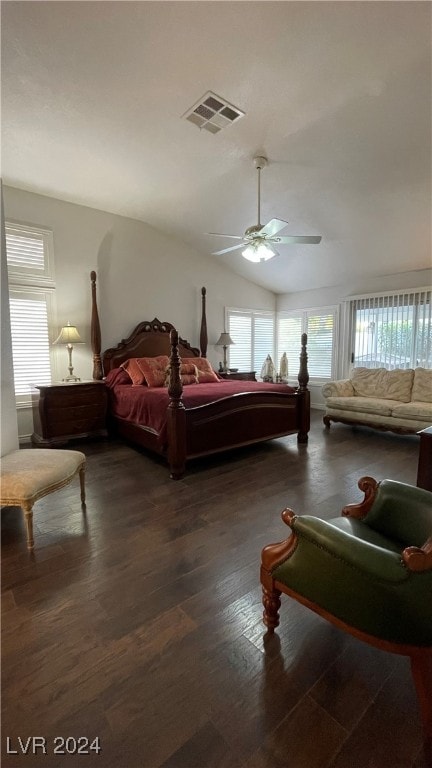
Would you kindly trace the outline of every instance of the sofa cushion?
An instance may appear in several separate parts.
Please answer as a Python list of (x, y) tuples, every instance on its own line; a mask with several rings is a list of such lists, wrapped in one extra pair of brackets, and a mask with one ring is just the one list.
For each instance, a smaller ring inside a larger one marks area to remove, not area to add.
[(384, 416), (390, 416), (394, 408), (398, 403), (398, 401), (375, 398), (359, 397), (356, 396), (352, 397), (331, 397), (327, 398), (326, 403), (327, 407), (343, 410), (374, 414)]
[(432, 425), (432, 403), (427, 403), (419, 401), (413, 401), (409, 403), (402, 403), (394, 406), (392, 410), (392, 415), (398, 418), (429, 420)]
[(397, 400), (401, 402), (409, 402), (411, 399), (411, 393), (414, 373), (413, 369), (398, 369), (389, 371), (384, 368), (373, 369), (363, 368), (353, 368), (352, 377), (353, 387), (356, 395), (366, 397)]
[(386, 399), (390, 399), (408, 403), (412, 398), (412, 389), (414, 374), (414, 369), (408, 369), (404, 370), (400, 369), (394, 370), (385, 370), (382, 379), (382, 385), (384, 389), (384, 396)]
[(359, 367), (352, 370), (351, 378), (355, 394), (362, 397), (376, 397), (380, 396), (380, 382), (384, 368), (372, 369)]
[(432, 369), (427, 369), (419, 367), (414, 370), (414, 377), (411, 400), (432, 403)]

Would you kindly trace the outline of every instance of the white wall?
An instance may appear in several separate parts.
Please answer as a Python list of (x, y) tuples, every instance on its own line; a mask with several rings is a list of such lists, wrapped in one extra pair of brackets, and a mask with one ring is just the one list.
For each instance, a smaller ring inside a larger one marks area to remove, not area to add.
[[(224, 326), (224, 305), (275, 310), (275, 294), (248, 281), (211, 259), (142, 222), (4, 186), (5, 219), (47, 227), (53, 231), (55, 259), (57, 325), (50, 330), (53, 341), (67, 320), (76, 325), (86, 345), (75, 345), (73, 355), (74, 373), (84, 379), (92, 377), (92, 360), (90, 342), (91, 296), (90, 271), (96, 270), (99, 313), (102, 331), (102, 349), (110, 347), (128, 335), (139, 321), (157, 318), (173, 323), (183, 337), (195, 346), (199, 346), (199, 328), (201, 308), (201, 286), (207, 288), (208, 357), (215, 366), (222, 357), (222, 350), (213, 346)], [(18, 415), (20, 437), (32, 432), (31, 411), (20, 408)], [(60, 378), (67, 373), (67, 351), (56, 347), (54, 351), (57, 361), (56, 369)]]

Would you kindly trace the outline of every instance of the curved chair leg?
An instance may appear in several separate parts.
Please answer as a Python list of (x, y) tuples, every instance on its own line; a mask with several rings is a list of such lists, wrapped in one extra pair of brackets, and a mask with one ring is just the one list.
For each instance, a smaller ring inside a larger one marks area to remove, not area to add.
[(411, 655), (411, 670), (417, 694), (423, 726), (424, 736), (424, 749), (427, 767), (432, 767), (432, 649), (426, 647), (425, 650)]
[(80, 486), (81, 498), (81, 502), (85, 507), (85, 498), (86, 500), (85, 491), (85, 465), (83, 464), (80, 469), (79, 472)]
[(279, 610), (281, 603), (280, 597), (281, 593), (280, 591), (274, 588), (270, 590), (263, 586), (262, 589), (263, 594), (262, 601), (264, 606), (263, 621), (270, 632), (273, 632), (275, 628), (279, 625)]
[(33, 528), (33, 514), (32, 510), (33, 504), (29, 502), (23, 502), (22, 507), (24, 514), (26, 527), (27, 537), (27, 548), (32, 551), (34, 547)]

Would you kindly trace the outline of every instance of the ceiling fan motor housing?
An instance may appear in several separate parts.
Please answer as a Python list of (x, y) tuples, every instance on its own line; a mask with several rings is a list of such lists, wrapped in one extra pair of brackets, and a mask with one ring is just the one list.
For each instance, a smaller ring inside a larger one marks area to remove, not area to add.
[(267, 158), (263, 156), (256, 156), (254, 159), (255, 169), (260, 170), (266, 166), (268, 162)]

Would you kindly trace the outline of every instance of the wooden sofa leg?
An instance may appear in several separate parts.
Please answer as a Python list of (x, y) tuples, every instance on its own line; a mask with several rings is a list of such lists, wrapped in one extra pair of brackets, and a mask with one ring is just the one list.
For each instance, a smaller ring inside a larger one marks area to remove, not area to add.
[(280, 598), (281, 592), (275, 588), (269, 589), (263, 585), (262, 590), (263, 593), (262, 600), (264, 606), (263, 621), (268, 630), (272, 633), (279, 624), (279, 610), (281, 603)]
[(424, 736), (424, 749), (427, 768), (432, 768), (432, 648), (425, 648), (424, 651), (419, 652), (411, 656), (411, 670), (417, 694), (423, 726)]
[(323, 418), (324, 425), (325, 425), (327, 429), (330, 429), (331, 420), (330, 419), (326, 414)]
[(32, 509), (33, 505), (28, 502), (24, 502), (22, 507), (24, 514), (26, 527), (27, 537), (27, 548), (32, 551), (34, 547), (33, 526), (33, 513)]

